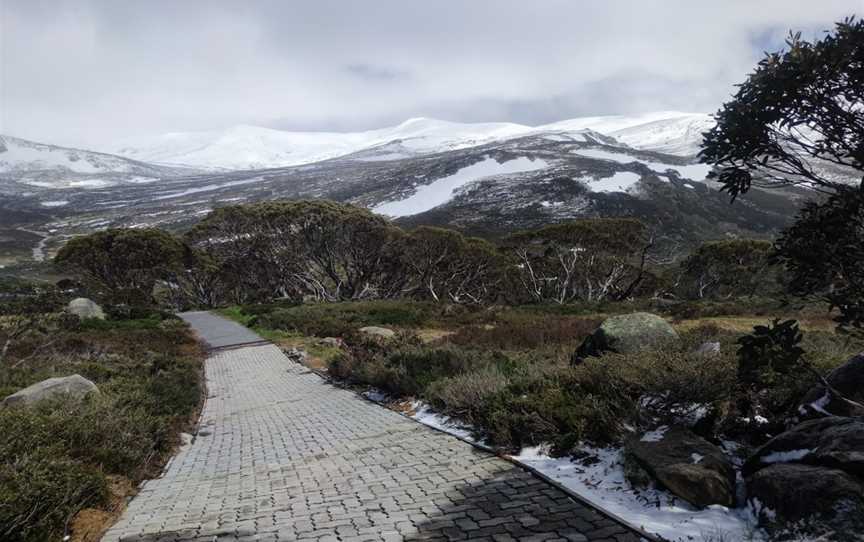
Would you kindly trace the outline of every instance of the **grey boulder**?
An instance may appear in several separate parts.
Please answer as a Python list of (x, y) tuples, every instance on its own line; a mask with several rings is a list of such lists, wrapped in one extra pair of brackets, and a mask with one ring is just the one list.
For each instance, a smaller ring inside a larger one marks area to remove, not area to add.
[(82, 319), (90, 318), (105, 319), (105, 315), (103, 309), (95, 302), (87, 298), (76, 298), (69, 302), (67, 306), (67, 312), (76, 315)]
[(3, 406), (27, 406), (43, 400), (57, 398), (81, 398), (91, 393), (99, 393), (98, 387), (94, 383), (79, 375), (75, 374), (70, 376), (50, 378), (34, 384), (8, 396), (3, 401)]
[(796, 463), (841, 470), (857, 476), (864, 476), (864, 419), (858, 418), (829, 417), (806, 421), (773, 438), (755, 452), (746, 462), (743, 469), (745, 476), (752, 474), (770, 465), (781, 463)]
[(605, 352), (628, 353), (633, 353), (653, 348), (665, 342), (674, 341), (679, 339), (678, 335), (669, 323), (659, 316), (649, 313), (640, 312), (631, 314), (619, 315), (608, 318), (582, 344), (571, 359), (573, 363), (578, 363), (590, 356), (599, 356)]
[[(864, 352), (853, 357), (843, 364), (832, 371), (825, 379), (832, 388), (849, 400), (864, 405)], [(819, 413), (828, 413), (841, 416), (864, 416), (864, 407), (852, 405), (830, 394), (821, 383), (807, 392), (802, 400), (802, 414), (808, 410)]]
[[(820, 530), (847, 534), (864, 532), (864, 482), (841, 470), (789, 463), (777, 463), (761, 469), (747, 479), (747, 492), (751, 507), (758, 512), (761, 525), (782, 527), (791, 522), (800, 522), (818, 525)], [(861, 540), (850, 537), (837, 540)]]
[(733, 465), (719, 448), (683, 427), (663, 428), (638, 436), (631, 437), (625, 441), (625, 451), (628, 461), (633, 461), (670, 492), (698, 507), (703, 507), (715, 504), (732, 507), (735, 503), (735, 471)]

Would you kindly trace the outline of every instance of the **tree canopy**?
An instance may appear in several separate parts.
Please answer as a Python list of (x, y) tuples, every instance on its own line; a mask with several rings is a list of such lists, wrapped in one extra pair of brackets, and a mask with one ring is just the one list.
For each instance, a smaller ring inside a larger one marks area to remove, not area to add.
[(518, 277), (524, 289), (533, 300), (563, 303), (579, 300), (598, 302), (607, 299), (622, 299), (629, 296), (642, 278), (645, 264), (644, 253), (651, 245), (646, 227), (636, 219), (583, 219), (513, 234), (504, 243), (517, 261)]
[(803, 185), (829, 194), (846, 188), (843, 178), (852, 174), (860, 179), (864, 169), (864, 21), (850, 19), (837, 24), (834, 32), (815, 42), (802, 41), (800, 34), (790, 36), (787, 50), (768, 54), (740, 87), (733, 99), (716, 114), (717, 125), (705, 134), (701, 160), (716, 167), (712, 175), (733, 198), (748, 191), (755, 182), (770, 185)]
[(108, 229), (90, 235), (74, 238), (58, 251), (54, 261), (61, 267), (78, 273), (96, 289), (126, 303), (152, 302), (153, 289), (157, 281), (166, 278), (177, 270), (184, 253), (183, 244), (169, 233), (156, 229)]

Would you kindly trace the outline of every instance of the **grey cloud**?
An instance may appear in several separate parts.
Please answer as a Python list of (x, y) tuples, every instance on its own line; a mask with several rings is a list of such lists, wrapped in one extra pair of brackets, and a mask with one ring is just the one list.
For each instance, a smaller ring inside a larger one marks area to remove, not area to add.
[(362, 63), (350, 64), (345, 67), (346, 71), (358, 78), (378, 82), (392, 82), (400, 80), (406, 80), (410, 78), (410, 74), (406, 71), (368, 64)]
[(226, 0), (119, 2), (112, 0), (0, 0), (0, 132), (51, 142), (97, 146), (118, 138), (170, 131), (216, 129), (242, 123), (297, 129), (363, 129), (396, 123), (413, 116), (429, 116), (461, 121), (512, 121), (535, 125), (574, 116), (657, 110), (715, 111), (767, 50), (778, 48), (791, 28), (813, 38), (862, 6), (860, 0), (726, 0), (722, 2), (694, 2), (690, 0), (608, 0), (601, 3), (564, 0), (443, 0), (434, 2), (319, 0), (234, 2)]

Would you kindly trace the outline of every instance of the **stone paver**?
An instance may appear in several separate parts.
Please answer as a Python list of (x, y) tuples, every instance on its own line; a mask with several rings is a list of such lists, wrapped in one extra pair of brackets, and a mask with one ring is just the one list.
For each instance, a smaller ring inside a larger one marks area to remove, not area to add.
[(364, 400), (349, 391), (331, 386), (302, 366), (288, 360), (276, 346), (268, 345), (218, 351), (205, 363), (209, 392), (198, 437), (175, 457), (162, 477), (145, 483), (116, 525), (104, 536), (103, 541), (142, 541), (427, 540), (639, 540), (636, 534), (512, 464)]
[(200, 339), (212, 349), (246, 344), (263, 341), (261, 337), (242, 325), (212, 313), (204, 311), (193, 311), (179, 314), (195, 331)]

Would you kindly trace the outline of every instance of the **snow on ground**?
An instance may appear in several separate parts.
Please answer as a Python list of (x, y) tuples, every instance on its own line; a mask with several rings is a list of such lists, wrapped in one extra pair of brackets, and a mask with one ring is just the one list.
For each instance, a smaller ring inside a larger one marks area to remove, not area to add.
[(594, 192), (626, 192), (638, 183), (641, 178), (639, 174), (627, 171), (623, 172), (615, 172), (612, 177), (586, 181), (588, 188)]
[(78, 151), (29, 142), (9, 137), (0, 138), (0, 143), (4, 143), (7, 150), (0, 155), (0, 171), (33, 170), (46, 170), (58, 168), (80, 173), (95, 173), (102, 170), (86, 159), (89, 153), (85, 151)]
[(377, 213), (393, 217), (409, 216), (424, 212), (446, 203), (452, 199), (458, 189), (475, 180), (490, 176), (533, 171), (546, 168), (548, 165), (544, 160), (538, 159), (533, 160), (523, 157), (499, 164), (495, 159), (487, 157), (482, 161), (463, 168), (449, 176), (438, 179), (429, 184), (418, 187), (415, 193), (407, 198), (401, 200), (383, 203), (371, 209)]
[(620, 448), (596, 448), (582, 445), (581, 450), (598, 459), (595, 464), (583, 464), (567, 458), (552, 458), (544, 447), (525, 448), (514, 459), (543, 473), (593, 503), (639, 527), (673, 541), (705, 540), (724, 534), (723, 540), (750, 540), (760, 540), (759, 533), (755, 531), (755, 517), (747, 509), (731, 509), (717, 505), (699, 510), (663, 491), (652, 489), (639, 491), (632, 488), (624, 476), (622, 452)]
[(701, 181), (706, 178), (711, 169), (709, 165), (700, 163), (687, 165), (675, 165), (643, 160), (623, 153), (613, 152), (602, 149), (589, 148), (573, 151), (573, 154), (590, 158), (606, 160), (612, 161), (623, 164), (628, 164), (634, 162), (639, 162), (644, 164), (654, 171), (662, 174), (671, 169), (677, 171), (680, 177), (697, 181)]
[[(600, 448), (583, 445), (578, 450), (597, 460), (579, 462), (568, 457), (556, 458), (550, 456), (548, 448), (543, 446), (526, 448), (511, 458), (549, 477), (589, 501), (636, 526), (675, 542), (693, 542), (703, 540), (763, 540), (762, 533), (756, 527), (758, 512), (747, 508), (731, 509), (717, 505), (700, 510), (664, 491), (655, 489), (639, 490), (632, 488), (624, 476), (622, 450), (616, 447)], [(422, 401), (412, 401), (410, 418), (488, 449), (488, 445), (473, 436), (471, 428), (435, 411)], [(384, 393), (373, 389), (363, 394), (371, 400), (385, 405), (390, 398)], [(661, 428), (654, 432), (648, 432), (645, 437), (652, 438), (652, 434), (665, 430)], [(703, 458), (694, 453), (693, 462), (697, 463)]]
[(177, 198), (197, 193), (212, 191), (227, 187), (249, 184), (258, 182), (263, 178), (259, 177), (255, 177), (253, 178), (227, 182), (218, 184), (209, 184), (176, 192), (165, 194), (152, 198), (155, 200), (160, 200)]
[(799, 450), (779, 451), (770, 453), (760, 458), (760, 462), (768, 464), (775, 463), (782, 463), (799, 461), (803, 458), (815, 451), (811, 449), (797, 449)]

